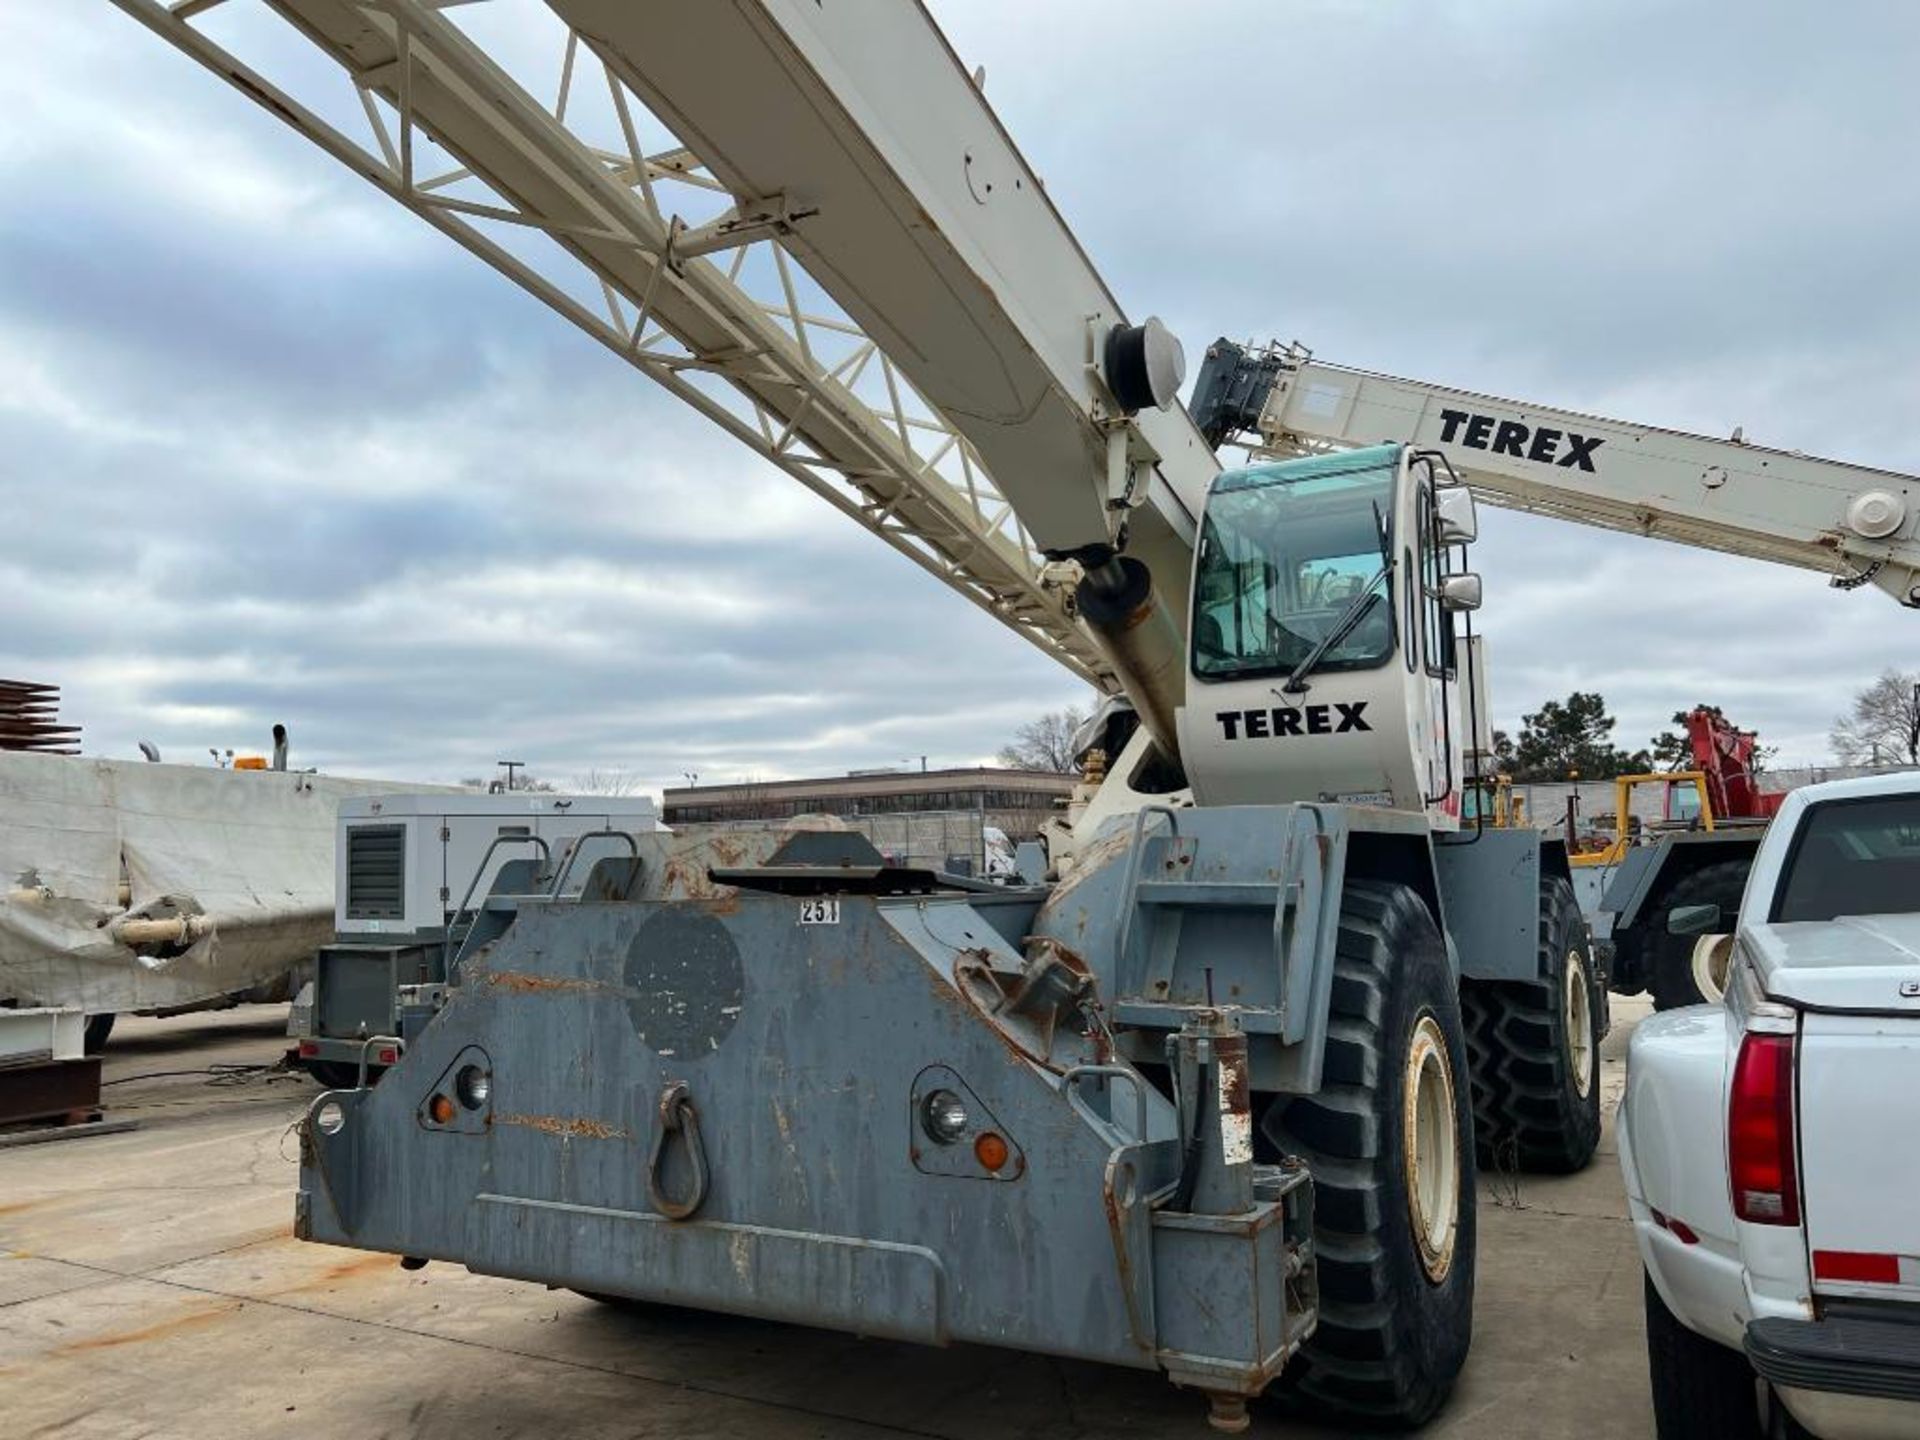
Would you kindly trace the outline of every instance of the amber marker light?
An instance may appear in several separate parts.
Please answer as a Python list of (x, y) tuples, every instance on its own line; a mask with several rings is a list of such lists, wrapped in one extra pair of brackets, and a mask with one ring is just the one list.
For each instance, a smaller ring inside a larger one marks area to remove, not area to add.
[(989, 1131), (980, 1134), (975, 1140), (974, 1151), (977, 1161), (988, 1171), (997, 1172), (1004, 1167), (1009, 1157), (1009, 1149), (1006, 1141), (996, 1133)]
[(437, 1125), (448, 1125), (454, 1120), (455, 1109), (453, 1101), (444, 1094), (436, 1093), (429, 1102), (428, 1107), (429, 1118)]

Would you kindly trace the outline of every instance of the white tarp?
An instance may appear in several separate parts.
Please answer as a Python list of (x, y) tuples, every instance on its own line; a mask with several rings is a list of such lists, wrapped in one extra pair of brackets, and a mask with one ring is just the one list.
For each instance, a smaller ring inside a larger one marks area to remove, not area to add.
[[(0, 752), (0, 1001), (80, 1007), (90, 1014), (187, 1006), (268, 983), (311, 956), (333, 934), (335, 810), (343, 797), (401, 790), (394, 782)], [(199, 917), (191, 943), (122, 945), (114, 934), (129, 919)]]

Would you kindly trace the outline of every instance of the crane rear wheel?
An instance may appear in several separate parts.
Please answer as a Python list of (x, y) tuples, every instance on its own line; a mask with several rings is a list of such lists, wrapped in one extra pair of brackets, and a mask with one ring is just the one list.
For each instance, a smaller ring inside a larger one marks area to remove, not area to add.
[(1472, 1065), (1476, 1147), (1482, 1169), (1572, 1174), (1588, 1166), (1597, 1148), (1601, 1131), (1599, 1072), (1600, 1008), (1590, 937), (1568, 881), (1557, 875), (1542, 880), (1539, 897), (1540, 981), (1467, 981), (1462, 994)]

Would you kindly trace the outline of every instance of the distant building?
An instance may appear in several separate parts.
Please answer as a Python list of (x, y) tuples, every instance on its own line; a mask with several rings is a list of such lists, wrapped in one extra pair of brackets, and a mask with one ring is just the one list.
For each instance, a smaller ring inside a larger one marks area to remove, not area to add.
[(1061, 810), (1078, 777), (1050, 772), (981, 767), (924, 771), (865, 772), (826, 778), (667, 788), (663, 796), (663, 820), (669, 825), (785, 819), (804, 814), (828, 814), (847, 818), (957, 811), (981, 817), (984, 824), (1000, 828), (1015, 842), (1036, 837), (1043, 822)]

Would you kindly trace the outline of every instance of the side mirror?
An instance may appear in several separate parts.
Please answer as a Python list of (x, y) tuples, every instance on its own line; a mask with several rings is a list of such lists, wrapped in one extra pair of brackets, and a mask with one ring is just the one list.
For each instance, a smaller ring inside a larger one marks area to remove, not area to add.
[(1482, 604), (1482, 578), (1476, 573), (1462, 573), (1445, 577), (1438, 586), (1437, 597), (1443, 609), (1452, 612), (1477, 610)]
[(1440, 489), (1435, 492), (1435, 503), (1438, 521), (1438, 542), (1442, 545), (1467, 544), (1477, 539), (1477, 516), (1474, 499), (1469, 489), (1462, 485)]
[(1707, 934), (1717, 932), (1721, 923), (1721, 907), (1715, 903), (1676, 907), (1668, 912), (1667, 929), (1669, 934), (1678, 936)]

